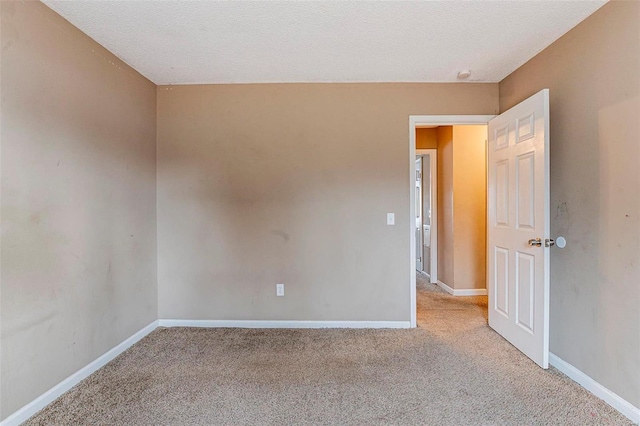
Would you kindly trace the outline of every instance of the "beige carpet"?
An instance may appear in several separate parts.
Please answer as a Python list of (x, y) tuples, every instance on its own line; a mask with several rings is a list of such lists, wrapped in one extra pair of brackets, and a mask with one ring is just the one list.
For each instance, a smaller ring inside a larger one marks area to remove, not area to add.
[(543, 371), (491, 330), (486, 323), (486, 297), (452, 297), (420, 279), (418, 296), (419, 310), (419, 328), (410, 330), (347, 330), (158, 329), (31, 419), (27, 425), (292, 425), (298, 424), (344, 425), (628, 425), (629, 421), (607, 405), (555, 370)]

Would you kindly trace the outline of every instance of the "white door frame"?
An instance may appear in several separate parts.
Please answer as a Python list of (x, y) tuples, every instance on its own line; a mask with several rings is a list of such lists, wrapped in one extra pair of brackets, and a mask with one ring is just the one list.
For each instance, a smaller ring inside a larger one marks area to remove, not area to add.
[[(415, 328), (417, 324), (416, 277), (416, 259), (414, 251), (416, 246), (415, 225), (415, 181), (416, 171), (415, 167), (416, 147), (416, 129), (423, 126), (468, 125), (487, 124), (496, 115), (411, 115), (409, 118), (409, 173), (410, 213), (409, 217), (410, 251), (410, 327)], [(437, 221), (435, 224), (437, 229)]]
[[(430, 211), (431, 209), (430, 226), (431, 230), (430, 235), (430, 264), (429, 271), (430, 283), (437, 283), (437, 225), (435, 227), (433, 223), (437, 224), (437, 150), (435, 149), (416, 149), (416, 156), (423, 156), (422, 183), (424, 192), (424, 155), (429, 155), (430, 163)], [(423, 216), (422, 224), (423, 246), (424, 244), (424, 218)], [(423, 254), (423, 271), (424, 269), (424, 253)], [(424, 246), (421, 250), (424, 252)]]

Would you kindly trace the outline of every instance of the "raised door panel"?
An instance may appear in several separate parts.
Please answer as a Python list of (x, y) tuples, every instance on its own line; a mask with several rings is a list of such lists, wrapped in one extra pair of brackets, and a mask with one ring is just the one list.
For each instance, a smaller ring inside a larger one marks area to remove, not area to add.
[(534, 324), (535, 300), (534, 296), (535, 286), (535, 257), (529, 253), (517, 252), (515, 261), (516, 269), (515, 277), (516, 277), (515, 289), (516, 309), (515, 319), (517, 324), (527, 332), (533, 334), (534, 332)]
[(516, 216), (517, 220), (516, 227), (519, 229), (527, 229), (531, 230), (535, 229), (535, 177), (534, 173), (535, 169), (535, 152), (531, 151), (516, 157), (516, 210), (517, 208)]
[(495, 247), (494, 250), (495, 255), (494, 260), (495, 264), (493, 269), (495, 270), (493, 287), (494, 295), (494, 304), (493, 308), (508, 319), (509, 315), (509, 250), (501, 247)]

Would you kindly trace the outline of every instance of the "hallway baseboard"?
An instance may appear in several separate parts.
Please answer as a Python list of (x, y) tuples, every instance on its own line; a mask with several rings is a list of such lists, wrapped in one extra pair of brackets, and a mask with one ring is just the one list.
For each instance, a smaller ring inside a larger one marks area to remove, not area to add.
[(450, 294), (454, 296), (487, 296), (487, 289), (454, 289), (449, 286), (442, 281), (438, 280), (437, 285)]

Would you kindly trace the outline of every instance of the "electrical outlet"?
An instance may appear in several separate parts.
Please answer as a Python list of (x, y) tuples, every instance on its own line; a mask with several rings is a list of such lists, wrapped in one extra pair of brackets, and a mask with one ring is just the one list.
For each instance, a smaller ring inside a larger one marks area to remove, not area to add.
[(284, 296), (284, 284), (276, 284), (276, 295), (279, 296)]

